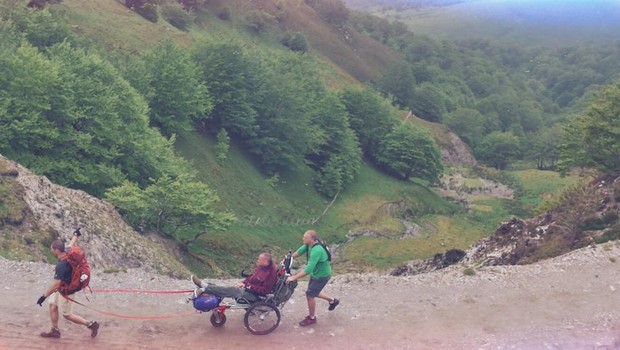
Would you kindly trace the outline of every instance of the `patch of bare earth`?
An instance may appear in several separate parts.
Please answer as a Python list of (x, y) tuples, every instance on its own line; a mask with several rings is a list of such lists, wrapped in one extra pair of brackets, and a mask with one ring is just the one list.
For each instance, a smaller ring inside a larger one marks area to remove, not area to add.
[[(342, 302), (335, 311), (328, 311), (325, 301), (317, 301), (318, 323), (308, 329), (296, 325), (307, 313), (304, 291), (307, 283), (301, 283), (293, 297), (283, 308), (281, 325), (272, 333), (265, 336), (254, 336), (243, 327), (243, 311), (227, 311), (228, 320), (224, 327), (214, 329), (209, 322), (209, 313), (194, 313), (191, 305), (185, 302), (186, 294), (94, 293), (88, 302), (80, 292), (78, 299), (89, 307), (112, 313), (135, 316), (182, 315), (171, 319), (134, 319), (111, 316), (75, 304), (74, 312), (101, 323), (99, 335), (92, 340), (87, 329), (60, 319), (61, 339), (43, 339), (38, 334), (50, 327), (46, 303), (42, 309), (34, 303), (52, 279), (53, 266), (42, 263), (17, 262), (0, 259), (0, 278), (3, 282), (0, 319), (0, 349), (183, 349), (199, 347), (214, 349), (382, 349), (620, 349), (620, 249), (617, 244), (609, 243), (603, 246), (587, 247), (556, 258), (530, 265), (481, 267), (473, 276), (463, 275), (463, 265), (454, 265), (442, 270), (413, 276), (390, 276), (386, 274), (348, 274), (334, 277), (324, 291), (340, 298)], [(105, 273), (95, 269), (91, 287), (100, 289), (189, 290), (192, 286), (188, 279), (180, 280), (154, 274), (138, 269), (130, 269), (126, 272)], [(234, 284), (235, 280), (211, 280), (219, 284)]]

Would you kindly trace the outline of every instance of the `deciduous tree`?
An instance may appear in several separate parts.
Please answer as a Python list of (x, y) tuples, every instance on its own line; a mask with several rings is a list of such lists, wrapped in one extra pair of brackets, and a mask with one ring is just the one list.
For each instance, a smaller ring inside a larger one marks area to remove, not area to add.
[(571, 167), (575, 166), (584, 167), (594, 167), (603, 171), (620, 172), (620, 79), (614, 83), (602, 89), (595, 100), (591, 102), (583, 114), (570, 122), (565, 129), (565, 135), (562, 141), (560, 166), (563, 171), (567, 171)]
[(149, 105), (152, 124), (160, 128), (164, 134), (169, 136), (173, 133), (182, 130), (188, 130), (192, 129), (191, 120), (202, 120), (211, 111), (212, 107), (210, 96), (205, 85), (201, 79), (200, 69), (194, 62), (188, 52), (169, 40), (147, 53), (144, 57), (146, 69), (149, 75), (149, 84), (153, 93), (149, 95)]
[(491, 166), (501, 170), (506, 169), (509, 164), (520, 156), (521, 152), (520, 151), (521, 147), (519, 139), (512, 132), (493, 132), (484, 137), (480, 145), (476, 151), (479, 159)]
[(414, 177), (422, 178), (436, 184), (443, 173), (443, 167), (441, 161), (441, 154), (437, 145), (430, 135), (412, 124), (407, 122), (404, 122), (399, 125), (382, 140), (377, 157), (379, 162), (391, 173), (404, 180)]
[(130, 182), (125, 182), (121, 185), (106, 191), (106, 199), (114, 203), (132, 226), (141, 231), (154, 231), (172, 238), (184, 244), (191, 242), (211, 230), (223, 230), (236, 219), (233, 214), (216, 210), (214, 204), (220, 200), (215, 192), (204, 183), (195, 181), (185, 177), (172, 178), (168, 176), (162, 176), (143, 189)]

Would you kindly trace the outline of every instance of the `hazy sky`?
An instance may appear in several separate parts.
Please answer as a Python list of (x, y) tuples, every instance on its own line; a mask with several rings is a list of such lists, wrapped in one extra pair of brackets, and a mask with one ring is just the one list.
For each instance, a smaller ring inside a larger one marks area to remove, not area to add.
[(607, 23), (616, 21), (620, 21), (620, 0), (470, 0), (471, 3), (477, 3), (476, 10), (482, 13), (493, 13), (499, 16), (510, 16), (526, 20), (538, 22), (543, 21), (585, 23)]

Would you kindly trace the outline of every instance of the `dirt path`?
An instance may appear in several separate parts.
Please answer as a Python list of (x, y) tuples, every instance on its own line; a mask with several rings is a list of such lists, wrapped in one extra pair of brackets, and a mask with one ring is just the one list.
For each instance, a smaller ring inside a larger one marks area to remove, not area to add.
[[(425, 349), (620, 349), (620, 247), (609, 245), (583, 249), (555, 259), (529, 266), (490, 267), (481, 269), (473, 276), (462, 275), (463, 267), (452, 267), (443, 271), (408, 277), (393, 277), (384, 275), (352, 274), (335, 277), (324, 291), (340, 298), (342, 303), (334, 312), (328, 312), (325, 302), (318, 301), (318, 324), (310, 328), (302, 328), (296, 325), (306, 314), (305, 283), (300, 284), (294, 296), (282, 310), (282, 322), (276, 331), (266, 336), (254, 336), (243, 327), (243, 310), (227, 311), (227, 324), (221, 328), (213, 328), (209, 321), (210, 312), (165, 320), (137, 320), (112, 317), (75, 305), (76, 313), (101, 321), (102, 326), (98, 338), (90, 339), (88, 331), (65, 320), (60, 321), (62, 339), (54, 340), (40, 338), (38, 333), (49, 328), (47, 304), (42, 308), (34, 304), (51, 279), (53, 267), (45, 264), (12, 262), (0, 258), (0, 278), (3, 282), (0, 321), (0, 349), (185, 349), (198, 347), (208, 349), (309, 349)], [(185, 302), (185, 294), (158, 295), (97, 293), (87, 302), (89, 306), (115, 313), (130, 315), (165, 315), (193, 312), (193, 307)], [(191, 288), (191, 283), (135, 270), (126, 273), (108, 274), (95, 272), (92, 288), (138, 288), (146, 290), (183, 290)], [(211, 281), (226, 285), (236, 281)]]

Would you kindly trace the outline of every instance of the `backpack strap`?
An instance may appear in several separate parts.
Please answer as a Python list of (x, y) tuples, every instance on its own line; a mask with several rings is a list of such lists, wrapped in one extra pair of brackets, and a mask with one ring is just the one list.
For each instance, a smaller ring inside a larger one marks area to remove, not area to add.
[(327, 261), (331, 262), (331, 253), (329, 249), (324, 242), (319, 239), (318, 238), (315, 242), (315, 244), (311, 247), (307, 245), (306, 256), (307, 254), (307, 259), (309, 259), (309, 250), (313, 247), (318, 244), (319, 245), (326, 251), (327, 257)]

